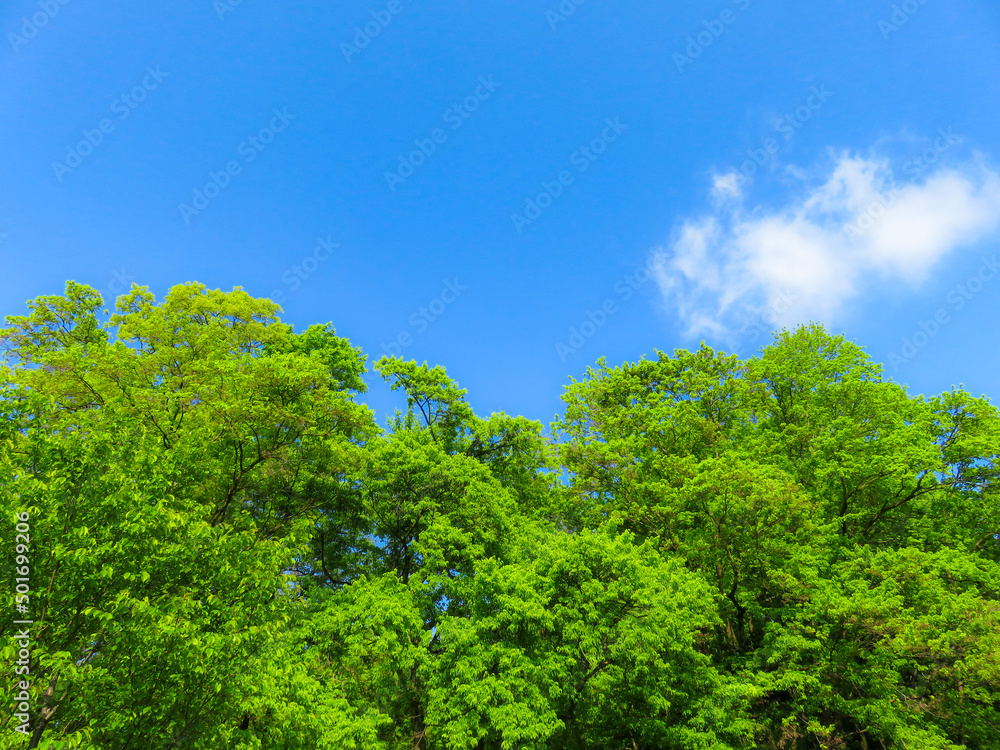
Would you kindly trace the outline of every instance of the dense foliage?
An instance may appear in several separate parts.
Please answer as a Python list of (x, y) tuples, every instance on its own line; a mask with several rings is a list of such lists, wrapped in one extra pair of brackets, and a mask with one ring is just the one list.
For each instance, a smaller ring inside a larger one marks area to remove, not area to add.
[[(279, 321), (275, 303), (187, 283), (158, 303), (144, 287), (120, 297), (112, 315), (94, 289), (70, 282), (64, 296), (41, 297), (2, 331), (5, 360), (0, 386), (0, 501), (4, 581), (17, 578), (13, 541), (19, 516), (30, 518), (31, 722), (19, 732), (10, 703), (0, 719), (2, 748), (509, 750), (939, 749), (1000, 747), (1000, 416), (989, 402), (956, 389), (934, 398), (912, 397), (853, 344), (814, 325), (780, 333), (756, 358), (741, 360), (704, 347), (611, 368), (602, 361), (565, 389), (565, 414), (546, 435), (539, 423), (502, 414), (479, 418), (443, 369), (385, 357), (373, 366), (409, 404), (383, 430), (359, 401), (367, 359), (326, 324), (297, 333)], [(0, 668), (9, 697), (18, 689), (15, 612), (13, 591), (0, 615), (4, 636)]]

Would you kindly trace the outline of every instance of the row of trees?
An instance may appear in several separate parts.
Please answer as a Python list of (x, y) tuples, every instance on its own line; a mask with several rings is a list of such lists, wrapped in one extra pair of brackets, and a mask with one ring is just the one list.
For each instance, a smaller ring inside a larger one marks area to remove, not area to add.
[[(0, 396), (0, 529), (12, 541), (19, 513), (30, 517), (31, 702), (27, 727), (8, 709), (0, 719), (2, 748), (510, 750), (950, 749), (1000, 747), (1000, 418), (991, 403), (957, 389), (934, 398), (911, 397), (855, 345), (814, 325), (783, 333), (748, 361), (703, 347), (611, 368), (602, 361), (565, 389), (565, 414), (546, 435), (539, 423), (502, 414), (479, 418), (443, 369), (385, 357), (373, 366), (408, 403), (383, 430), (359, 399), (366, 357), (326, 324), (295, 334), (272, 301), (190, 284), (175, 287), (159, 304), (144, 287), (120, 297), (111, 316), (93, 288), (69, 282), (64, 296), (40, 297), (2, 331), (5, 359)], [(5, 637), (0, 672), (12, 696), (19, 643)], [(0, 563), (6, 582), (17, 576), (11, 542)], [(21, 616), (8, 604), (0, 615), (6, 637)]]

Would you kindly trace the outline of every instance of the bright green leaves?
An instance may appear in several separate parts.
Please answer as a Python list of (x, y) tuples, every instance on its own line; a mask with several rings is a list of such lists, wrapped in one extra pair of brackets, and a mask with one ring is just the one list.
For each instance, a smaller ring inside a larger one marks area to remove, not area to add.
[(1000, 415), (995, 407), (984, 398), (975, 398), (963, 391), (951, 390), (929, 401), (935, 418), (934, 428), (937, 443), (940, 447), (945, 481), (958, 489), (975, 491), (985, 483), (995, 482), (1000, 473)]
[(202, 356), (221, 356), (225, 354), (252, 353), (267, 345), (273, 345), (291, 333), (290, 327), (279, 323), (277, 316), (280, 307), (270, 300), (253, 298), (240, 288), (227, 292), (207, 289), (203, 284), (189, 283), (173, 287), (160, 305), (155, 304), (153, 297), (145, 287), (135, 287), (117, 300), (117, 313), (111, 317), (111, 325), (118, 326), (119, 340), (151, 350), (173, 350), (174, 355), (186, 360)]
[(392, 390), (402, 390), (406, 393), (408, 410), (405, 425), (412, 428), (418, 419), (429, 430), (435, 441), (439, 441), (446, 450), (454, 450), (468, 424), (475, 418), (465, 399), (466, 391), (457, 387), (447, 376), (443, 367), (430, 367), (417, 365), (415, 361), (406, 362), (399, 358), (384, 357), (374, 363), (374, 368), (390, 383)]
[[(0, 464), (7, 481), (0, 505), (5, 525), (17, 510), (32, 509), (33, 681), (53, 687), (51, 716), (32, 710), (45, 738), (75, 736), (90, 726), (96, 746), (225, 746), (247, 706), (263, 700), (249, 676), (285, 648), (286, 624), (298, 604), (286, 572), (309, 554), (312, 529), (323, 512), (349, 506), (353, 491), (344, 478), (359, 465), (363, 441), (376, 432), (369, 410), (355, 403), (349, 389), (364, 371), (361, 356), (325, 326), (298, 337), (276, 319), (277, 305), (237, 290), (226, 293), (192, 284), (176, 287), (158, 304), (146, 289), (135, 288), (119, 300), (118, 313), (107, 323), (99, 321), (100, 298), (88, 288), (69, 283), (66, 296), (38, 300), (27, 317), (9, 319), (7, 385), (2, 396), (7, 429)], [(274, 674), (267, 684), (277, 692), (291, 688)]]
[(385, 747), (407, 747), (419, 737), (428, 747), (458, 749), (575, 747), (668, 746), (670, 742), (698, 742), (707, 747), (726, 747), (724, 738), (737, 736), (736, 722), (721, 716), (722, 710), (745, 701), (699, 651), (716, 617), (711, 587), (681, 565), (663, 560), (650, 545), (638, 547), (632, 538), (609, 529), (565, 538), (561, 533), (528, 528), (518, 541), (520, 552), (507, 563), (481, 555), (466, 574), (435, 579), (411, 576), (407, 584), (392, 572), (375, 578), (361, 577), (339, 591), (314, 597), (297, 636), (325, 682), (349, 702), (355, 720), (379, 722)]
[(31, 313), (26, 316), (8, 316), (7, 321), (10, 327), (0, 332), (4, 342), (5, 353), (15, 356), (22, 363), (40, 363), (46, 355), (62, 350), (71, 350), (105, 342), (107, 337), (100, 324), (97, 316), (103, 305), (100, 294), (90, 287), (71, 281), (66, 284), (66, 296), (43, 296), (28, 302)]
[(424, 578), (437, 580), (471, 573), (474, 560), (483, 557), (505, 557), (511, 518), (516, 506), (509, 492), (478, 462), (462, 454), (448, 454), (423, 432), (402, 431), (370, 445), (369, 459), (356, 477), (361, 486), (365, 513), (372, 523), (371, 532), (378, 544), (385, 569), (394, 570), (404, 581), (418, 573)]
[[(557, 750), (665, 748), (803, 750), (992, 749), (1000, 745), (1000, 528), (1000, 418), (991, 403), (958, 390), (925, 400), (886, 380), (859, 347), (814, 325), (783, 333), (756, 358), (747, 361), (703, 347), (611, 368), (603, 361), (566, 389), (566, 413), (547, 437), (537, 422), (501, 413), (479, 418), (444, 369), (383, 357), (374, 367), (407, 397), (407, 411), (380, 431), (354, 394), (364, 391), (365, 356), (326, 323), (294, 334), (273, 302), (185, 283), (158, 302), (146, 288), (132, 287), (106, 321), (95, 290), (69, 282), (65, 296), (34, 300), (29, 315), (8, 319), (0, 415), (0, 531), (12, 539), (14, 512), (31, 511), (32, 724), (51, 747), (176, 747), (248, 750)], [(13, 647), (7, 644), (0, 673), (12, 680)], [(0, 573), (13, 580), (12, 561), (2, 558)]]
[(664, 561), (649, 544), (637, 548), (631, 536), (606, 528), (599, 532), (583, 532), (567, 540), (552, 539), (539, 553), (534, 567), (543, 580), (552, 623), (543, 652), (548, 692), (564, 725), (556, 746), (617, 747), (668, 746), (686, 733), (702, 734), (693, 727), (720, 681), (695, 646), (715, 620), (713, 595), (702, 581), (674, 561)]
[[(780, 333), (759, 357), (743, 363), (707, 349), (611, 368), (603, 364), (567, 389), (560, 453), (569, 477), (561, 519), (571, 529), (614, 522), (655, 545), (665, 559), (678, 558), (716, 591), (718, 622), (708, 651), (724, 676), (737, 680), (734, 694), (754, 699), (727, 716), (763, 745), (801, 750), (843, 741), (846, 747), (921, 747), (992, 747), (996, 742), (997, 684), (984, 676), (992, 673), (998, 587), (976, 583), (998, 575), (997, 476), (1000, 435), (996, 410), (986, 401), (956, 391), (928, 401), (882, 379), (880, 370), (859, 347), (814, 325)], [(970, 664), (984, 665), (972, 676)]]
[(623, 510), (631, 520), (628, 527), (638, 530), (631, 522), (656, 526), (659, 521), (644, 510), (659, 504), (659, 496), (691, 472), (698, 461), (727, 451), (731, 438), (726, 431), (738, 431), (744, 415), (739, 409), (742, 389), (741, 368), (737, 360), (703, 348), (698, 352), (677, 351), (673, 359), (661, 353), (657, 362), (643, 361), (611, 370), (602, 363), (599, 370), (588, 370), (588, 379), (568, 387), (564, 399), (567, 404), (566, 417), (554, 425), (563, 436), (560, 448), (563, 465), (573, 474), (568, 523), (593, 526)]
[(412, 730), (411, 722), (418, 721), (423, 668), (429, 657), (426, 648), (431, 636), (424, 623), (419, 602), (413, 591), (391, 573), (372, 578), (362, 577), (335, 594), (317, 596), (306, 611), (307, 616), (296, 634), (311, 674), (344, 700), (347, 715), (352, 716), (359, 732), (365, 727), (378, 728), (380, 734), (401, 738)]
[(365, 356), (359, 348), (351, 346), (347, 340), (336, 335), (332, 324), (322, 325), (312, 325), (300, 334), (295, 334), (264, 349), (269, 353), (282, 353), (305, 354), (321, 362), (327, 367), (332, 378), (338, 383), (340, 388), (363, 393), (368, 389), (361, 377), (365, 371)]
[(484, 419), (476, 416), (467, 403), (464, 390), (448, 378), (443, 368), (405, 362), (398, 358), (382, 358), (373, 365), (391, 385), (392, 390), (403, 389), (407, 395), (408, 410), (406, 416), (390, 421), (395, 433), (424, 431), (439, 448), (449, 454), (461, 454), (484, 465), (503, 486), (514, 493), (522, 510), (533, 515), (545, 515), (551, 510), (551, 486), (542, 472), (553, 465), (552, 449), (541, 435), (541, 424), (521, 417), (511, 417), (503, 413), (495, 413)]
[(491, 747), (545, 747), (545, 739), (562, 726), (547, 696), (550, 680), (544, 660), (546, 636), (552, 631), (553, 621), (543, 587), (544, 581), (529, 565), (502, 565), (490, 558), (477, 562), (474, 576), (457, 580), (449, 591), (465, 603), (465, 616), (441, 618), (434, 639), (435, 654), (428, 698), (428, 723), (438, 726), (445, 748), (475, 748), (480, 741)]

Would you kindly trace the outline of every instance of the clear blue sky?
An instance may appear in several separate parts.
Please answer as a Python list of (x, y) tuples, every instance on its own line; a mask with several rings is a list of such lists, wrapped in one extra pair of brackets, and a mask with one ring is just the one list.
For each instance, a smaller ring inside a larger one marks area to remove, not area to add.
[[(814, 318), (856, 340), (914, 393), (937, 393), (959, 382), (975, 393), (1000, 397), (1000, 269), (992, 270), (1000, 212), (1000, 5), (986, 0), (813, 3), (752, 0), (658, 3), (537, 0), (498, 3), (347, 0), (338, 4), (194, 0), (148, 4), (78, 0), (12, 0), (0, 12), (0, 187), (0, 298), (3, 314), (21, 314), (27, 298), (60, 292), (69, 277), (113, 295), (120, 276), (158, 294), (186, 280), (281, 299), (287, 321), (299, 327), (326, 320), (375, 358), (399, 341), (403, 356), (448, 367), (480, 413), (503, 410), (548, 422), (559, 410), (562, 386), (603, 355), (613, 364), (700, 342), (748, 354), (768, 338), (747, 332)], [(382, 415), (396, 402), (381, 386), (367, 399)]]

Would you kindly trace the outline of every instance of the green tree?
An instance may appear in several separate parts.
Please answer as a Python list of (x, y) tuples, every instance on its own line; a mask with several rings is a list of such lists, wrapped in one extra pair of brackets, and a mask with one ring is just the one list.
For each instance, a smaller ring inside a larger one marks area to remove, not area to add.
[[(38, 298), (0, 333), (5, 358), (0, 394), (0, 530), (12, 540), (19, 515), (30, 523), (31, 719), (26, 738), (5, 713), (0, 747), (426, 750), (883, 750), (913, 748), (992, 750), (1000, 745), (1000, 416), (990, 402), (956, 389), (932, 398), (910, 396), (852, 343), (813, 325), (782, 332), (756, 357), (744, 360), (705, 347), (610, 368), (603, 360), (565, 390), (566, 413), (546, 436), (539, 423), (501, 413), (480, 417), (444, 369), (386, 357), (373, 365), (390, 387), (406, 393), (407, 406), (380, 429), (362, 404), (366, 358), (327, 323), (294, 333), (270, 301), (185, 283), (160, 300), (136, 286), (108, 314), (94, 289), (70, 282), (64, 295)], [(4, 641), (0, 674), (12, 685), (17, 642)], [(11, 581), (20, 562), (6, 556), (0, 570)]]
[[(996, 492), (1000, 453), (1000, 420), (994, 407), (959, 390), (931, 399), (909, 396), (901, 386), (882, 379), (881, 370), (857, 346), (815, 325), (779, 333), (759, 357), (745, 361), (703, 348), (611, 369), (600, 361), (584, 381), (568, 386), (566, 417), (559, 421), (562, 463), (571, 476), (562, 512), (568, 526), (618, 523), (655, 545), (665, 559), (678, 558), (717, 590), (719, 622), (708, 653), (723, 674), (752, 681), (761, 693), (750, 708), (758, 746), (778, 748), (989, 747), (1000, 743), (999, 686), (989, 665), (966, 674), (967, 662), (942, 644), (963, 643), (960, 653), (984, 654), (994, 646), (999, 589), (986, 582), (998, 575)], [(918, 595), (906, 581), (927, 581)]]
[[(286, 573), (308, 548), (311, 528), (320, 511), (341, 501), (337, 479), (354, 469), (360, 444), (375, 430), (369, 411), (352, 400), (364, 359), (326, 328), (297, 335), (277, 320), (275, 303), (252, 299), (239, 289), (227, 294), (192, 284), (175, 287), (159, 305), (144, 288), (119, 298), (116, 315), (101, 321), (102, 300), (93, 289), (70, 282), (64, 297), (43, 297), (31, 303), (31, 315), (7, 318), (3, 403), (5, 420), (2, 450), (4, 539), (13, 538), (11, 521), (17, 511), (30, 513), (33, 712), (30, 748), (49, 738), (84, 740), (94, 747), (222, 746), (240, 725), (259, 688), (249, 676), (273, 659), (297, 595)], [(13, 660), (7, 646), (2, 666), (6, 678)], [(3, 575), (12, 579), (11, 560), (3, 558)]]

